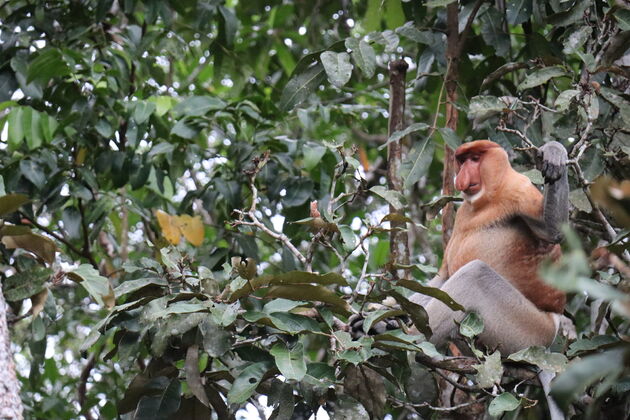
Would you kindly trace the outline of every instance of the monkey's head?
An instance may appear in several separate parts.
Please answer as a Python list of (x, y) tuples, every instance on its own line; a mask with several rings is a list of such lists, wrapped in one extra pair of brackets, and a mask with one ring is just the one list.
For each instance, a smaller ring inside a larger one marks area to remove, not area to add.
[(462, 192), (465, 200), (471, 203), (479, 204), (482, 197), (484, 202), (492, 198), (500, 187), (504, 177), (505, 172), (511, 168), (507, 154), (504, 149), (496, 143), (488, 140), (479, 140), (463, 144), (455, 151), (457, 175), (456, 173), (455, 187)]

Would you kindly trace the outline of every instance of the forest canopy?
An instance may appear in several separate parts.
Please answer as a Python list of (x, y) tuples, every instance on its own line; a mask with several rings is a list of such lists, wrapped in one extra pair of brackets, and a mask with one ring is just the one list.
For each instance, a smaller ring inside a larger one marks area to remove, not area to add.
[[(630, 10), (624, 1), (450, 0), (285, 1), (273, 0), (11, 0), (0, 3), (0, 295), (6, 300), (8, 331), (15, 365), (24, 419), (311, 419), (418, 418), (446, 416), (548, 418), (550, 407), (536, 375), (542, 369), (556, 373), (549, 392), (567, 418), (627, 418), (630, 394), (629, 298), (630, 160)], [(453, 149), (474, 139), (490, 139), (506, 149), (513, 167), (540, 187), (544, 180), (536, 165), (536, 150), (553, 140), (568, 149), (570, 224), (564, 227), (563, 258), (542, 268), (544, 281), (569, 294), (565, 314), (571, 322), (549, 348), (533, 347), (511, 355), (484, 348), (474, 341), (485, 325), (472, 313), (459, 325), (468, 358), (439, 351), (431, 344), (426, 311), (408, 299), (413, 292), (425, 293), (458, 309), (458, 303), (425, 286), (439, 269), (461, 197), (453, 188)], [(350, 334), (347, 323), (360, 313), (365, 335)], [(393, 329), (369, 335), (370, 327), (388, 319)], [(2, 370), (12, 371), (0, 347)], [(375, 306), (388, 298), (396, 307)]]

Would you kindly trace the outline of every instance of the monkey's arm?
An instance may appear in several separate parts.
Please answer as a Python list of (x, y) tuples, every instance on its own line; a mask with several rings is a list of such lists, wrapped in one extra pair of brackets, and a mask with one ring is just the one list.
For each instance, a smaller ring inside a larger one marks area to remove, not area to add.
[(540, 150), (540, 159), (539, 167), (545, 180), (544, 189), (543, 215), (541, 220), (525, 216), (522, 218), (534, 234), (541, 240), (552, 243), (558, 243), (563, 239), (563, 235), (561, 231), (561, 226), (568, 221), (568, 214), (569, 210), (568, 197), (569, 190), (567, 164), (568, 157), (566, 149), (559, 142), (553, 141), (545, 144)]

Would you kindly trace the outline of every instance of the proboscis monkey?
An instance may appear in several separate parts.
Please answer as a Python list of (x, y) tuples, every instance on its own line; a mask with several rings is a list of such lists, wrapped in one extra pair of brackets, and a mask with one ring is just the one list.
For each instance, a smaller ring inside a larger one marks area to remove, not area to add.
[[(464, 144), (456, 150), (457, 167), (456, 188), (463, 192), (464, 202), (457, 212), (453, 234), (445, 250), (443, 263), (437, 275), (428, 285), (441, 288), (468, 310), (475, 310), (483, 318), (485, 328), (479, 340), (490, 348), (498, 348), (504, 355), (532, 345), (548, 346), (553, 341), (565, 303), (565, 294), (542, 282), (538, 274), (540, 263), (547, 258), (556, 259), (560, 256), (561, 225), (568, 220), (568, 201), (567, 152), (559, 142), (550, 142), (540, 148), (541, 162), (540, 168), (545, 181), (544, 195), (523, 175), (515, 171), (510, 165), (507, 154), (498, 144), (487, 140), (480, 140)], [(433, 334), (431, 341), (439, 345), (456, 336), (458, 329), (456, 323), (464, 317), (464, 313), (452, 311), (439, 300), (417, 294), (412, 299), (426, 308)]]

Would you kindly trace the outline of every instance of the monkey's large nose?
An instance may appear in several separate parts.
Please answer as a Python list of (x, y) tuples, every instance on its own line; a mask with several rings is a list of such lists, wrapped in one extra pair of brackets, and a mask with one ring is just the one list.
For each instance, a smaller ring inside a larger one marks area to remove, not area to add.
[(470, 184), (470, 176), (469, 178), (467, 171), (463, 171), (459, 170), (461, 171), (457, 174), (455, 181), (455, 186), (458, 191), (464, 191), (469, 188)]

